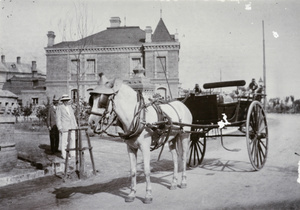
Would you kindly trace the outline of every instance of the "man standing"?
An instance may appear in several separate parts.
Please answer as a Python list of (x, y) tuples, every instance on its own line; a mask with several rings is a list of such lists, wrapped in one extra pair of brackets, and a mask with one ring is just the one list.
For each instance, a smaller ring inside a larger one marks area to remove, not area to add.
[[(61, 147), (62, 157), (64, 158), (68, 158), (70, 157), (66, 157), (66, 150), (68, 143), (68, 130), (71, 129), (76, 129), (77, 125), (74, 113), (72, 108), (69, 104), (70, 99), (68, 95), (62, 95), (61, 99), (60, 99), (63, 104), (58, 107), (56, 114), (56, 120), (58, 129), (61, 135)], [(70, 143), (69, 148), (75, 148), (75, 131), (72, 131), (71, 134), (70, 139)], [(69, 152), (71, 157), (75, 157), (75, 151), (74, 150)]]
[(55, 95), (53, 98), (53, 102), (51, 106), (49, 107), (48, 112), (47, 119), (47, 123), (49, 131), (50, 139), (50, 145), (52, 154), (54, 154), (56, 152), (58, 152), (59, 142), (59, 132), (56, 123), (56, 111), (59, 99), (55, 99)]

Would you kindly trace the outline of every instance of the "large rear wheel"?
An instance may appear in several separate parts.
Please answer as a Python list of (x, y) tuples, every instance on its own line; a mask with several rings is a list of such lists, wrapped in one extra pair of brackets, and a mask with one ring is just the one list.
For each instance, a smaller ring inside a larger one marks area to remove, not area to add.
[(206, 146), (206, 139), (205, 134), (201, 133), (201, 129), (196, 128), (192, 128), (192, 132), (193, 131), (196, 133), (191, 133), (190, 138), (189, 146), (189, 150), (187, 158), (187, 162), (188, 166), (192, 167), (196, 167), (202, 163), (204, 157)]
[(268, 129), (266, 117), (264, 110), (260, 102), (256, 101), (253, 101), (250, 105), (248, 109), (246, 125), (246, 138), (248, 153), (251, 164), (255, 170), (260, 170), (264, 165), (266, 161), (268, 149)]

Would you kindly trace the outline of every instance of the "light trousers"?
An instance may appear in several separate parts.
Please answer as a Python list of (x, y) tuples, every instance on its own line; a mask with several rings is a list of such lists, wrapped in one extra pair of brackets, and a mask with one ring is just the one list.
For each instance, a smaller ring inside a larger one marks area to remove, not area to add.
[[(62, 132), (61, 135), (61, 142), (60, 146), (61, 144), (61, 150), (62, 156), (65, 160), (66, 156), (66, 151), (68, 144), (68, 132)], [(69, 149), (74, 149), (75, 147), (75, 131), (71, 131), (70, 136), (70, 142)], [(75, 157), (75, 150), (73, 150), (69, 152), (70, 156), (71, 157)]]

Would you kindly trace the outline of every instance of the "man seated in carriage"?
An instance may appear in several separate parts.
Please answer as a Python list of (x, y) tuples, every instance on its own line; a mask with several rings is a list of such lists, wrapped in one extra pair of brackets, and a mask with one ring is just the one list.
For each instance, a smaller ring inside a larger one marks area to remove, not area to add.
[(199, 85), (200, 84), (195, 84), (195, 86), (193, 90), (193, 93), (196, 95), (200, 95), (202, 91)]
[(258, 84), (256, 82), (254, 77), (249, 85), (249, 87), (248, 87), (250, 92), (253, 93), (254, 93), (257, 88), (258, 88)]

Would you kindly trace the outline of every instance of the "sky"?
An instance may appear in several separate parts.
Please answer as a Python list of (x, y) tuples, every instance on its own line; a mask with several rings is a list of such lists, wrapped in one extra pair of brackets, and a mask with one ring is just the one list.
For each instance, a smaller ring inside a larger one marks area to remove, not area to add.
[[(253, 77), (258, 81), (263, 75), (263, 36), (265, 41), (266, 91), (269, 98), (293, 95), (296, 99), (300, 99), (300, 0), (254, 0), (250, 1), (234, 0), (179, 0), (175, 1), (141, 0), (85, 0), (88, 13), (88, 33), (93, 34), (104, 30), (110, 26), (109, 18), (117, 16), (121, 18), (121, 25), (132, 26), (139, 26), (143, 31), (147, 26), (151, 26), (154, 32), (161, 16), (171, 35), (178, 32), (180, 45), (179, 78), (182, 88), (192, 89), (197, 82), (202, 87), (204, 83), (221, 81), (238, 80), (245, 80), (247, 86)], [(68, 32), (73, 31), (69, 23), (72, 18), (75, 23), (76, 16), (74, 12), (79, 0), (0, 0), (0, 53), (5, 56), (7, 62), (14, 62), (17, 56), (21, 56), (22, 62), (30, 63), (35, 60), (39, 69), (46, 72), (46, 63), (45, 48), (47, 44), (47, 31), (54, 31), (56, 35), (55, 44), (64, 40), (75, 41), (74, 37), (62, 32), (63, 25), (67, 24)]]

